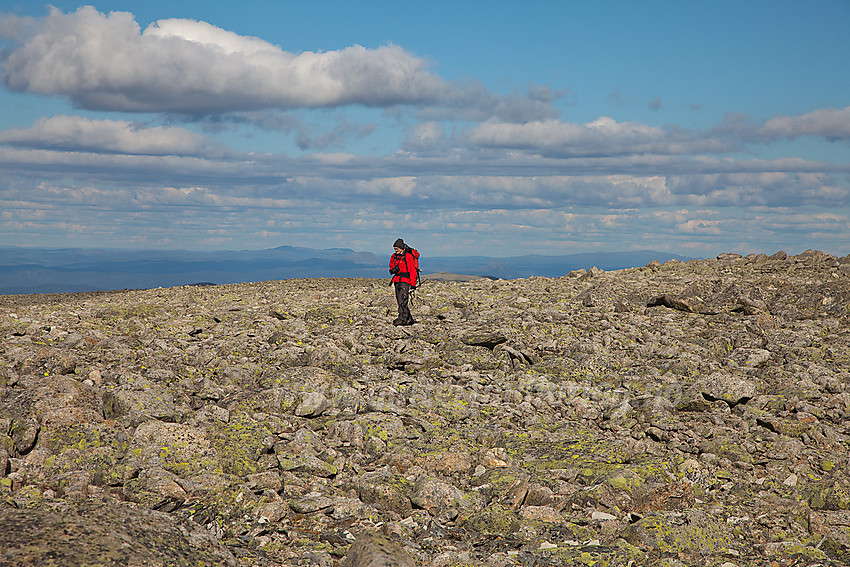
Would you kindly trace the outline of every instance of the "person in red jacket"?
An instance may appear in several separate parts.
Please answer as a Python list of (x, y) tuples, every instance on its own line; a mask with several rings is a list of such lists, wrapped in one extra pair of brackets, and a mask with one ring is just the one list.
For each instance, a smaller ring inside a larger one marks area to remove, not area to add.
[(389, 269), (392, 276), (398, 308), (398, 318), (393, 321), (393, 325), (400, 326), (411, 325), (415, 323), (408, 306), (409, 296), (418, 283), (418, 263), (419, 255), (418, 251), (406, 245), (400, 237), (394, 244), (394, 253), (390, 256)]

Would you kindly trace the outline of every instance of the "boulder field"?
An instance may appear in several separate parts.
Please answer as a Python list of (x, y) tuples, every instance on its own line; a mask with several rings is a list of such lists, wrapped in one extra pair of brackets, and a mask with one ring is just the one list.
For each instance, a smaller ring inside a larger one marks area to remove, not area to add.
[(721, 255), (714, 259), (659, 263), (619, 271), (579, 270), (554, 279), (424, 281), (413, 297), (414, 327), (394, 327), (395, 298), (387, 280), (330, 278), (73, 294), (0, 296), (0, 565), (172, 566), (441, 566), (850, 565), (850, 260), (810, 250), (799, 254)]

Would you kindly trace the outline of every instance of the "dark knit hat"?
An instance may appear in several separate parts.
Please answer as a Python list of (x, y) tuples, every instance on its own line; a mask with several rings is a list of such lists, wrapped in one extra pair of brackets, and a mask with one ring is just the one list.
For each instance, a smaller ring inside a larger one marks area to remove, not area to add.
[(393, 247), (396, 248), (404, 249), (406, 245), (405, 246), (404, 240), (400, 238), (395, 241)]

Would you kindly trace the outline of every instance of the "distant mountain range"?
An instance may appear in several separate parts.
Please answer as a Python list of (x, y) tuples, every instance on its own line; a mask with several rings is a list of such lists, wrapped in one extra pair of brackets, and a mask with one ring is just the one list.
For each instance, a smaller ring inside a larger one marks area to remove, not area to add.
[[(221, 284), (312, 277), (349, 277), (388, 278), (388, 252), (384, 258), (372, 253), (339, 248), (317, 249), (302, 247), (282, 246), (273, 249), (205, 252), (178, 250), (47, 249), (20, 247), (0, 247), (0, 294), (60, 293), (103, 290), (151, 288), (198, 284)], [(538, 276), (557, 277), (576, 269), (596, 267), (605, 270), (642, 266), (656, 259), (662, 262), (672, 259), (686, 261), (693, 258), (648, 250), (638, 251), (586, 253), (554, 256), (530, 255), (501, 258), (481, 256), (447, 257), (429, 257), (424, 250), (420, 265), (424, 279), (431, 273), (442, 272), (510, 279)]]

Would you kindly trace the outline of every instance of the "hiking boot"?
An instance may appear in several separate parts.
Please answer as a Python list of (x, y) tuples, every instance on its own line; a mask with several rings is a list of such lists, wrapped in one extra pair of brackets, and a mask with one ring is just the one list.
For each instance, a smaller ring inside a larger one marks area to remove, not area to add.
[(417, 322), (412, 318), (401, 323), (401, 325), (407, 326), (415, 324)]
[(399, 318), (397, 318), (391, 323), (395, 326), (400, 326), (404, 324), (404, 322)]

